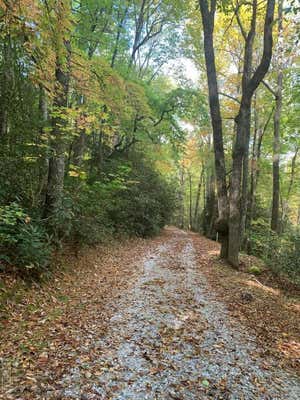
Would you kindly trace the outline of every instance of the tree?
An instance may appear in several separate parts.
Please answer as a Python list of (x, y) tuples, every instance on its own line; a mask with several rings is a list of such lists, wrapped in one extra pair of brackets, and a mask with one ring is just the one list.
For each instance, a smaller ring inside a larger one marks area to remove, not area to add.
[(223, 226), (229, 229), (228, 252), (220, 251), (234, 267), (238, 266), (238, 256), (240, 248), (241, 208), (242, 187), (243, 175), (246, 180), (248, 172), (244, 167), (247, 163), (250, 134), (251, 108), (251, 101), (254, 93), (267, 72), (271, 61), (273, 40), (272, 31), (275, 4), (275, 0), (268, 0), (265, 13), (263, 54), (257, 68), (252, 73), (253, 41), (255, 36), (257, 13), (257, 1), (252, 2), (252, 14), (250, 27), (247, 34), (242, 24), (239, 14), (240, 4), (234, 10), (236, 17), (245, 41), (242, 82), (242, 91), (239, 110), (235, 119), (236, 125), (236, 137), (233, 150), (229, 198), (227, 197), (226, 184), (226, 173), (224, 159), (222, 123), (220, 110), (219, 99), (213, 42), (214, 21), (216, 9), (216, 1), (211, 0), (209, 8), (207, 0), (199, 1), (204, 31), (204, 46), (209, 93), (212, 125), (213, 125), (217, 181), (222, 183), (223, 190), (218, 189), (219, 217), (225, 215)]
[[(280, 188), (279, 199), (280, 229), (275, 236), (281, 241), (283, 231), (293, 249), (299, 205), (299, 136), (297, 107), (299, 103), (299, 73), (296, 66), (296, 26), (291, 13), (284, 14), (282, 34), (284, 45), (282, 54), (280, 42), (280, 23), (274, 61), (269, 69), (272, 46), (272, 24), (274, 1), (257, 2), (204, 0), (198, 2), (201, 11), (195, 14), (190, 2), (175, 0), (128, 0), (37, 1), (21, 0), (17, 2), (0, 1), (0, 209), (15, 215), (16, 233), (23, 224), (17, 217), (28, 215), (31, 221), (26, 231), (32, 243), (39, 242), (41, 248), (47, 249), (46, 230), (57, 242), (67, 237), (77, 243), (94, 243), (116, 233), (143, 234), (155, 233), (169, 217), (168, 207), (173, 210), (175, 193), (176, 210), (173, 220), (184, 228), (188, 227), (222, 243), (221, 255), (236, 266), (238, 249), (246, 243), (249, 250), (254, 252), (256, 228), (270, 226), (270, 206), (272, 199), (269, 184), (273, 178), (272, 158), (274, 139), (271, 123), (275, 113), (275, 133), (280, 127)], [(147, 192), (147, 181), (151, 176), (154, 184)], [(283, 56), (288, 61), (284, 69), (280, 68)], [(264, 29), (264, 46), (259, 38)], [(282, 84), (277, 80), (282, 69)], [(200, 73), (196, 80), (195, 69)], [(281, 85), (282, 93), (276, 96)]]
[(280, 194), (280, 124), (282, 104), (283, 76), (283, 48), (282, 50), (283, 42), (283, 37), (282, 33), (283, 29), (283, 1), (279, 0), (278, 5), (278, 43), (277, 62), (278, 66), (277, 81), (277, 89), (275, 95), (274, 129), (273, 154), (273, 187), (272, 208), (271, 225), (271, 229), (278, 233), (280, 229), (279, 218)]
[(213, 131), (213, 140), (215, 159), (215, 164), (218, 200), (218, 216), (217, 229), (222, 247), (220, 256), (227, 259), (228, 255), (228, 228), (229, 206), (227, 190), (225, 159), (223, 140), (223, 135), (221, 113), (220, 109), (218, 84), (215, 60), (213, 35), (214, 31), (214, 24), (216, 8), (216, 0), (210, 0), (210, 9), (206, 0), (199, 0), (204, 34), (204, 47), (206, 68), (209, 94), (209, 101), (211, 120)]
[[(59, 23), (63, 26), (62, 30), (54, 42), (55, 54), (55, 90), (53, 100), (53, 109), (51, 125), (52, 125), (51, 155), (49, 159), (49, 166), (44, 215), (47, 218), (55, 216), (57, 212), (61, 209), (62, 203), (64, 183), (66, 141), (65, 137), (66, 119), (66, 111), (68, 106), (70, 79), (71, 55), (70, 32), (70, 27), (68, 17), (70, 12), (71, 6), (70, 2), (65, 2), (59, 1), (54, 3), (52, 11), (54, 16), (53, 20), (49, 14), (50, 22), (55, 30), (55, 24)], [(47, 12), (51, 12), (48, 8)]]

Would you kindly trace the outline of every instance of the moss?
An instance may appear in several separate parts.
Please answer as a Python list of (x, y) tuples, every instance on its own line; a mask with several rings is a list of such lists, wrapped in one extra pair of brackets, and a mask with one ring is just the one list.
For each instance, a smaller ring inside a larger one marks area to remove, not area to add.
[(249, 266), (248, 272), (251, 274), (256, 275), (260, 275), (262, 272), (261, 268), (257, 266), (251, 266), (250, 268)]

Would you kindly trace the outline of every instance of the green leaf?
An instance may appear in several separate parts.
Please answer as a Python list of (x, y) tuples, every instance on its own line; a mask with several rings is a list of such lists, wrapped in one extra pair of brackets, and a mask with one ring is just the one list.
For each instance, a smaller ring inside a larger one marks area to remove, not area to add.
[(208, 380), (204, 379), (204, 381), (203, 379), (201, 383), (202, 385), (203, 386), (207, 388), (211, 385), (210, 384)]

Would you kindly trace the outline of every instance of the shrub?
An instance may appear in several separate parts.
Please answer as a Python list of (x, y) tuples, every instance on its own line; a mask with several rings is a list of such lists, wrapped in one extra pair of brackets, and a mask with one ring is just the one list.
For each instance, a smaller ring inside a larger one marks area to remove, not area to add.
[(42, 272), (47, 271), (51, 253), (51, 247), (50, 243), (60, 245), (67, 239), (78, 245), (86, 244), (91, 245), (109, 240), (115, 235), (138, 236), (145, 237), (157, 234), (164, 225), (169, 222), (174, 206), (174, 189), (155, 169), (153, 165), (140, 154), (133, 153), (129, 156), (124, 156), (111, 160), (102, 173), (89, 180), (79, 174), (73, 174), (66, 179), (65, 192), (61, 208), (46, 221), (48, 236), (42, 222), (35, 218), (30, 218), (20, 204), (16, 202), (0, 207), (0, 244), (1, 258), (8, 264), (14, 265), (23, 273), (32, 276), (40, 276)]
[(79, 244), (93, 245), (97, 243), (102, 242), (112, 237), (114, 230), (113, 226), (108, 214), (108, 208), (111, 200), (108, 189), (104, 183), (96, 182), (90, 185), (84, 184), (77, 196), (72, 198), (73, 204), (73, 215), (71, 231), (71, 239)]
[(49, 263), (51, 252), (50, 240), (42, 226), (35, 223), (30, 218), (25, 212), (19, 204), (15, 203), (0, 207), (0, 243), (1, 257), (7, 264), (12, 264), (19, 269), (22, 273), (31, 275), (35, 274), (39, 275), (46, 270)]
[(133, 154), (130, 159), (125, 158), (113, 159), (103, 172), (102, 177), (91, 182), (80, 180), (80, 190), (74, 190), (74, 186), (79, 184), (78, 178), (74, 177), (70, 178), (68, 185), (68, 195), (71, 200), (72, 219), (71, 223), (70, 238), (80, 244), (94, 244), (105, 241), (115, 235), (138, 236), (145, 237), (157, 234), (160, 230), (169, 220), (172, 214), (174, 191), (149, 162), (146, 163), (141, 155)]
[(41, 226), (29, 224), (27, 225), (21, 225), (17, 237), (17, 264), (28, 269), (35, 269), (41, 272), (45, 270), (49, 263), (51, 252), (50, 241), (44, 230)]
[(174, 191), (171, 186), (154, 168), (148, 160), (147, 164), (139, 154), (133, 154), (130, 165), (131, 167), (127, 174), (125, 185), (114, 193), (109, 213), (116, 230), (126, 232), (130, 235), (135, 235), (143, 237), (151, 236), (156, 234), (169, 222), (173, 212), (175, 200), (174, 199)]
[(293, 280), (300, 283), (300, 234), (299, 230), (291, 228), (286, 233), (279, 235), (271, 230), (268, 223), (261, 219), (259, 219), (253, 222), (250, 232), (249, 230), (249, 253), (262, 258), (269, 267), (277, 274), (284, 274), (288, 276)]

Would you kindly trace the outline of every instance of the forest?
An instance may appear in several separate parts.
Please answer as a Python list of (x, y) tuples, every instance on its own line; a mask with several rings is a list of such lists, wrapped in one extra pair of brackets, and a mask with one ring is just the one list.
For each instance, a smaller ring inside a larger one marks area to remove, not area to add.
[(299, 36), (300, 8), (296, 0), (0, 0), (0, 400), (300, 400), (300, 101)]
[(241, 252), (258, 256), (277, 273), (282, 273), (297, 281), (300, 273), (300, 166), (299, 100), (300, 96), (298, 8), (296, 1), (248, 1), (108, 0), (0, 0), (1, 43), (0, 48), (0, 227), (1, 270), (17, 269), (23, 276), (41, 277), (50, 273), (52, 252), (68, 243), (79, 248), (124, 237), (144, 237), (156, 235), (167, 223), (194, 231), (221, 243), (221, 256), (237, 269)]

